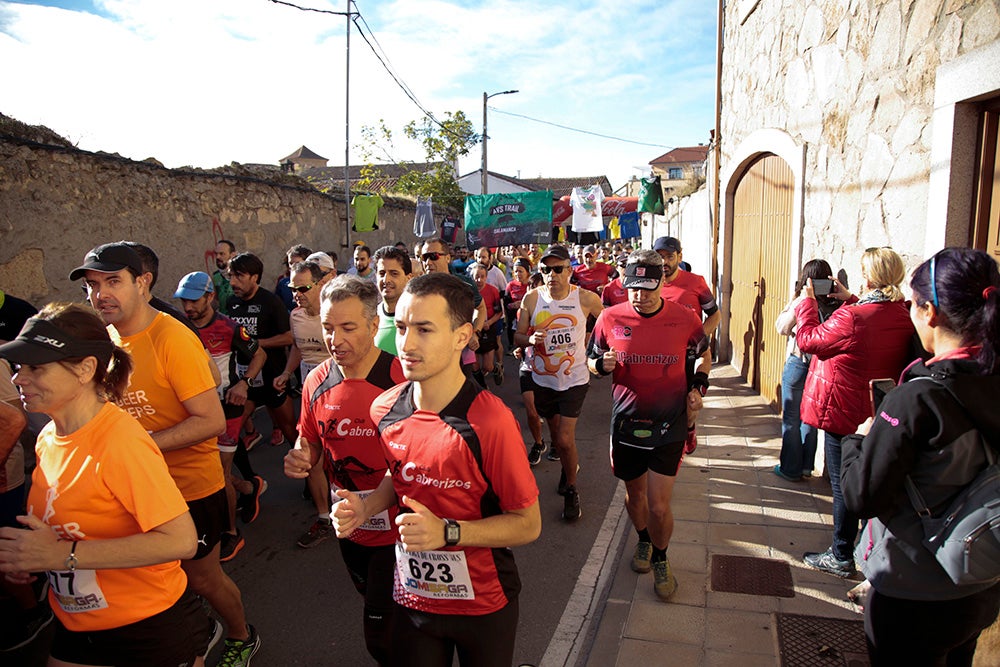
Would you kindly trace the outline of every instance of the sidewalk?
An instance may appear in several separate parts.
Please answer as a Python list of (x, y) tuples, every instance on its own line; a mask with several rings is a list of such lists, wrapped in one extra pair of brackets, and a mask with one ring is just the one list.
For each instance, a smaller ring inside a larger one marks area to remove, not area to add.
[[(823, 551), (832, 541), (830, 484), (818, 476), (801, 482), (788, 482), (772, 474), (780, 449), (780, 419), (729, 365), (712, 370), (712, 386), (698, 424), (699, 448), (685, 460), (677, 479), (673, 499), (675, 527), (668, 553), (679, 588), (669, 603), (660, 601), (652, 590), (652, 575), (632, 573), (629, 563), (637, 538), (624, 511), (602, 572), (612, 577), (602, 604), (595, 604), (588, 638), (579, 637), (574, 665), (592, 667), (647, 665), (737, 665), (741, 667), (788, 665), (868, 665), (859, 610), (844, 595), (858, 581), (841, 579), (807, 568), (800, 559), (805, 551)], [(751, 590), (748, 594), (721, 590)], [(726, 556), (756, 557), (751, 560)]]

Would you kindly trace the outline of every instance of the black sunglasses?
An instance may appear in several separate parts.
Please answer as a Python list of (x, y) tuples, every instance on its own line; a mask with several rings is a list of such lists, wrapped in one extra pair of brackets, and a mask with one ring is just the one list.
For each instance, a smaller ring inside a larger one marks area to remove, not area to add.
[(309, 291), (314, 287), (316, 283), (310, 283), (310, 284), (298, 286), (288, 286), (291, 291), (301, 294), (303, 294)]
[(539, 267), (540, 271), (544, 274), (548, 274), (554, 272), (557, 274), (562, 274), (564, 270), (568, 270), (572, 267), (564, 265), (550, 266), (544, 265)]
[(421, 260), (426, 261), (436, 261), (447, 254), (442, 252), (429, 252), (421, 255)]

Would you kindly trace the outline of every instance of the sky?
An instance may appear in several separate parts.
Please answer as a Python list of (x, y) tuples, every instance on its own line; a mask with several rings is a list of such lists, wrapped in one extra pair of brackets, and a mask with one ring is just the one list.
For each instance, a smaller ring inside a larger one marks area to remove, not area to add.
[[(395, 160), (424, 161), (422, 147), (401, 136), (404, 125), (424, 114), (400, 89), (352, 24), (349, 54), (349, 123), (345, 121), (346, 24), (343, 16), (303, 11), (267, 0), (0, 0), (0, 112), (32, 125), (45, 125), (85, 150), (115, 153), (137, 160), (153, 157), (169, 167), (213, 167), (235, 163), (274, 163), (304, 144), (339, 167), (349, 143), (351, 164), (362, 164), (362, 126), (383, 123), (395, 134), (389, 152)], [(518, 178), (607, 176), (615, 190), (647, 169), (650, 161), (674, 147), (707, 143), (714, 118), (716, 4), (698, 0), (356, 0), (350, 9), (361, 13), (365, 35), (373, 35), (396, 75), (436, 118), (461, 109), (481, 133), (484, 92), (519, 91), (489, 99), (488, 170)], [(345, 12), (347, 0), (297, 0), (299, 6)], [(461, 175), (480, 168), (482, 151), (478, 145), (458, 164)], [(562, 129), (520, 116), (637, 142), (629, 143)]]

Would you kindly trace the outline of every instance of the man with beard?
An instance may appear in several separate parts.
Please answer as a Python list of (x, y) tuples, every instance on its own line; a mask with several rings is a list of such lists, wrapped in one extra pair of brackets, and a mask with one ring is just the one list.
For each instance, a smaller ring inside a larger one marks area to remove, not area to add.
[[(626, 483), (626, 510), (640, 538), (630, 565), (635, 572), (654, 572), (654, 593), (663, 601), (672, 597), (677, 585), (666, 553), (674, 526), (670, 500), (684, 451), (685, 442), (701, 407), (711, 361), (707, 339), (697, 315), (689, 309), (664, 299), (660, 294), (663, 262), (656, 252), (641, 249), (631, 255), (624, 270), (623, 284), (628, 291), (629, 301), (604, 310), (597, 319), (588, 350), (588, 367), (596, 376), (612, 375), (611, 462), (614, 475)], [(698, 359), (692, 375), (687, 373), (686, 360), (690, 355)]]
[[(245, 327), (250, 335), (256, 337), (268, 358), (261, 373), (251, 379), (245, 415), (250, 416), (258, 405), (266, 406), (274, 427), (291, 443), (296, 439), (294, 412), (286, 392), (277, 390), (274, 386), (274, 380), (284, 369), (287, 358), (285, 348), (294, 342), (290, 328), (288, 312), (279, 298), (259, 285), (263, 272), (263, 263), (255, 254), (244, 252), (232, 257), (229, 266), (230, 281), (235, 295), (230, 301), (230, 317), (239, 324)], [(248, 439), (252, 437), (249, 429), (252, 418), (248, 422)]]
[(675, 237), (659, 237), (654, 243), (653, 249), (663, 258), (663, 275), (664, 279), (661, 294), (664, 298), (689, 308), (701, 318), (701, 313), (705, 315), (703, 326), (706, 335), (711, 335), (721, 321), (721, 313), (712, 293), (703, 277), (680, 269), (682, 258), (681, 242)]
[[(378, 327), (377, 315), (378, 293), (369, 281), (350, 276), (340, 276), (326, 286), (320, 296), (320, 316), (324, 342), (330, 357), (314, 369), (305, 379), (302, 396), (299, 440), (283, 461), (286, 475), (295, 479), (309, 478), (318, 470), (333, 491), (344, 489), (366, 496), (384, 480), (387, 466), (376, 428), (370, 417), (370, 405), (383, 391), (403, 381), (402, 369), (396, 356), (375, 346), (374, 337)], [(389, 630), (393, 611), (392, 589), (396, 534), (394, 520), (398, 509), (391, 507), (369, 519), (349, 536), (338, 540), (343, 559), (353, 583), (364, 599), (364, 634), (369, 653), (382, 665), (389, 664)], [(327, 496), (326, 504), (339, 501), (339, 496)]]
[[(226, 431), (218, 436), (218, 445), (225, 477), (229, 514), (228, 530), (222, 534), (220, 557), (221, 562), (229, 562), (246, 544), (236, 524), (236, 511), (239, 504), (243, 523), (253, 522), (259, 512), (259, 498), (267, 488), (267, 482), (252, 471), (246, 451), (239, 441), (240, 432), (250, 379), (262, 370), (266, 356), (256, 340), (230, 318), (214, 310), (214, 285), (210, 277), (203, 272), (194, 272), (183, 276), (173, 296), (180, 300), (185, 314), (196, 329), (199, 337), (211, 356), (225, 381), (219, 385), (218, 391), (226, 420)], [(236, 457), (241, 459), (239, 466), (244, 478), (237, 480), (232, 475), (232, 466)], [(237, 492), (241, 496), (237, 504)]]
[(353, 265), (345, 273), (357, 276), (374, 282), (376, 278), (375, 271), (371, 264), (371, 249), (366, 245), (359, 245), (355, 247), (353, 258)]
[(212, 274), (212, 278), (215, 294), (218, 301), (218, 312), (228, 316), (228, 301), (234, 295), (228, 277), (228, 262), (235, 253), (235, 245), (229, 240), (220, 238), (215, 248), (215, 261), (217, 268)]
[(375, 344), (380, 348), (394, 355), (397, 354), (395, 338), (395, 310), (396, 304), (406, 285), (413, 276), (413, 262), (404, 248), (385, 246), (376, 251), (374, 257), (377, 287), (383, 301), (378, 307), (378, 330), (375, 337)]

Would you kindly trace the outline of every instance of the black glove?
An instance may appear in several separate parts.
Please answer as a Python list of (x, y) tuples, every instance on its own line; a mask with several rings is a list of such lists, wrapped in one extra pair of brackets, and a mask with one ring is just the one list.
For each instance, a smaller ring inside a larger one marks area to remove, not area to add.
[(710, 385), (709, 382), (708, 375), (703, 372), (696, 372), (692, 379), (689, 387), (689, 391), (692, 389), (697, 389), (701, 396), (705, 396)]

